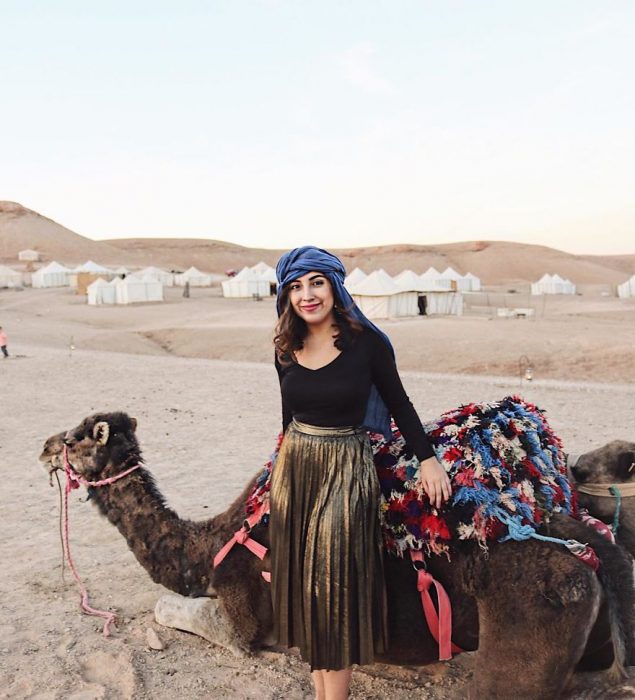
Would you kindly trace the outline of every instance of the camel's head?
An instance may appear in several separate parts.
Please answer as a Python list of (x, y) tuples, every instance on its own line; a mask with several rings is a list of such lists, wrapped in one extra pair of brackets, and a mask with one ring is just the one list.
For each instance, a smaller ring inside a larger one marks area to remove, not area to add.
[(45, 441), (42, 452), (39, 458), (47, 472), (50, 474), (59, 469), (63, 469), (63, 449), (66, 430), (50, 437)]
[(615, 440), (600, 448), (583, 454), (576, 458), (570, 465), (571, 474), (577, 483), (617, 484), (635, 481), (635, 443), (619, 440)]
[(580, 486), (578, 491), (580, 506), (587, 508), (594, 516), (605, 520), (613, 517), (615, 506), (612, 498), (595, 496), (584, 492), (584, 485), (603, 485), (635, 483), (635, 443), (619, 440), (615, 440), (598, 449), (583, 454), (569, 461), (568, 465), (573, 482)]
[(69, 463), (76, 472), (94, 481), (108, 464), (123, 469), (139, 462), (140, 456), (139, 448), (135, 433), (137, 420), (122, 412), (98, 413), (86, 418), (75, 428), (68, 431), (64, 437)]

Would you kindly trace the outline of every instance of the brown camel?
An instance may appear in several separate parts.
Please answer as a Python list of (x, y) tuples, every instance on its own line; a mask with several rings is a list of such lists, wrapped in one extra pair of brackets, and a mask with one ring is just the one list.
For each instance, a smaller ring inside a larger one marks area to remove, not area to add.
[[(618, 525), (616, 535), (617, 541), (630, 552), (631, 556), (635, 557), (635, 443), (621, 440), (614, 440), (606, 445), (578, 456), (569, 455), (568, 464), (573, 483), (577, 486), (579, 503), (595, 517), (611, 525), (617, 515)], [(619, 492), (619, 509), (617, 494), (608, 490), (614, 484)]]
[[(562, 694), (576, 667), (604, 668), (614, 682), (624, 677), (624, 660), (630, 658), (633, 600), (633, 579), (629, 556), (577, 520), (556, 515), (543, 532), (552, 536), (591, 543), (601, 561), (600, 576), (561, 546), (536, 540), (491, 544), (487, 555), (471, 542), (459, 545), (450, 563), (440, 556), (429, 559), (429, 571), (443, 583), (453, 603), (454, 642), (464, 650), (478, 650), (472, 687), (474, 697), (495, 699), (524, 698), (552, 700)], [(245, 498), (251, 492), (253, 480), (228, 510), (202, 523), (184, 520), (167, 507), (149, 471), (143, 466), (110, 486), (89, 489), (90, 498), (121, 534), (153, 580), (185, 596), (217, 596), (185, 606), (176, 605), (174, 596), (157, 609), (157, 619), (194, 632), (234, 650), (254, 650), (266, 644), (272, 619), (269, 589), (261, 574), (267, 567), (243, 547), (235, 547), (220, 567), (212, 570), (212, 557), (243, 523)], [(93, 481), (114, 476), (143, 461), (136, 435), (136, 421), (122, 412), (91, 415), (64, 437), (71, 466), (86, 479)], [(425, 664), (437, 660), (438, 649), (424, 623), (413, 569), (409, 561), (388, 555), (386, 565), (391, 647), (378, 661), (400, 664)], [(41, 460), (54, 470), (61, 446), (61, 434), (49, 439)], [(267, 545), (267, 528), (259, 525), (253, 532), (254, 538)]]

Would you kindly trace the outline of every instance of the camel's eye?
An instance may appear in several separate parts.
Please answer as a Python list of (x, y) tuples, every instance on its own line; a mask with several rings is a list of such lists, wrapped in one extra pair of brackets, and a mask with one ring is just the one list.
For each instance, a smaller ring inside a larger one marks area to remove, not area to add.
[(67, 447), (71, 447), (73, 446), (77, 443), (77, 439), (75, 437), (71, 436), (66, 436), (63, 441), (64, 443)]

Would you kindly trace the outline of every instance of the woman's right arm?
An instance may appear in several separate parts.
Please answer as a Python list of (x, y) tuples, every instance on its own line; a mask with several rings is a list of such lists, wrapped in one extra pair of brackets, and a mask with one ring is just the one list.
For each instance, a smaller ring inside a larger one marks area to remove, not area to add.
[(280, 386), (282, 413), (282, 432), (285, 433), (288, 426), (292, 420), (292, 415), (291, 410), (283, 395), (282, 388), (283, 369), (276, 355), (274, 361), (274, 362), (278, 375)]

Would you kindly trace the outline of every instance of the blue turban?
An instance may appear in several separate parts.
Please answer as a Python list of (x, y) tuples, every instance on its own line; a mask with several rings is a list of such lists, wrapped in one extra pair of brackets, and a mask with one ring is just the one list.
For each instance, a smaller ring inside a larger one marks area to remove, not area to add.
[[(339, 301), (348, 312), (363, 325), (371, 329), (379, 335), (390, 349), (394, 357), (394, 350), (386, 334), (368, 319), (359, 308), (344, 285), (345, 269), (339, 258), (325, 250), (312, 246), (305, 246), (291, 250), (282, 256), (275, 267), (278, 282), (277, 299), (278, 317), (282, 313), (281, 304), (282, 289), (288, 284), (311, 271), (320, 272), (328, 278)], [(391, 439), (390, 414), (376, 387), (372, 385), (363, 424), (369, 431), (382, 433), (387, 440)]]

